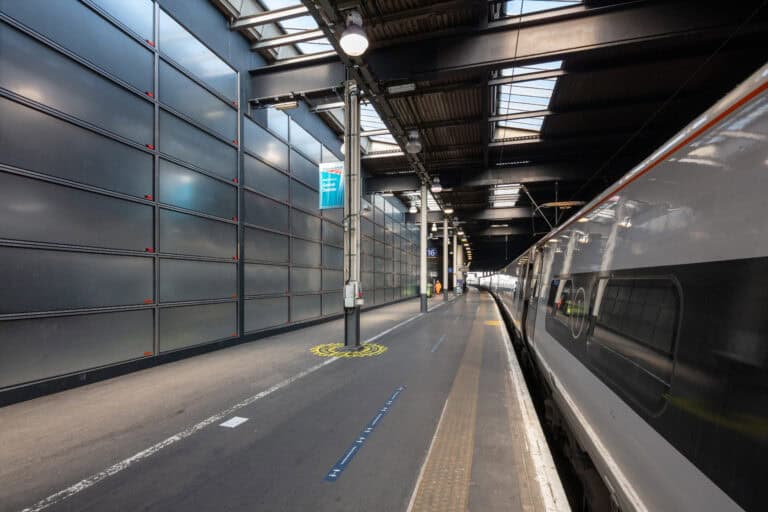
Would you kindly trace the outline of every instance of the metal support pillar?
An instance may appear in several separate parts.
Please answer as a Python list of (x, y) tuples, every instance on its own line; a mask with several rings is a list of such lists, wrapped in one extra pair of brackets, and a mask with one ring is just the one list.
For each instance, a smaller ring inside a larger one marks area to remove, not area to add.
[(360, 338), (360, 308), (363, 303), (363, 297), (360, 279), (360, 219), (361, 197), (360, 146), (360, 123), (359, 90), (358, 86), (354, 80), (345, 82), (344, 109), (345, 176), (344, 221), (345, 236), (344, 241), (344, 263), (345, 283), (344, 292), (345, 350), (357, 350), (361, 349)]
[(448, 232), (448, 218), (444, 216), (443, 225), (443, 251), (442, 249), (443, 257), (443, 299), (446, 300), (448, 299), (448, 293), (449, 280), (448, 276), (449, 262), (449, 253)]
[(420, 225), (420, 254), (419, 258), (420, 264), (420, 286), (421, 312), (426, 313), (428, 309), (427, 304), (427, 235), (428, 223), (427, 219), (428, 209), (428, 193), (427, 184), (422, 184), (421, 188)]
[(457, 236), (454, 230), (453, 241), (453, 258), (452, 262), (453, 266), (452, 285), (451, 288), (455, 291), (457, 283), (457, 277), (459, 270), (459, 257), (457, 240)]

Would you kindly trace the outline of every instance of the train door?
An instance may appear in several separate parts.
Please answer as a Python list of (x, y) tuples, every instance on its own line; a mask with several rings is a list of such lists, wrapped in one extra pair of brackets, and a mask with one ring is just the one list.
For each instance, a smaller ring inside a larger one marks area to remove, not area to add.
[(532, 261), (529, 267), (529, 276), (527, 284), (526, 297), (526, 307), (524, 329), (524, 336), (528, 344), (533, 343), (538, 306), (539, 283), (541, 278), (543, 254), (540, 248), (536, 247), (531, 250), (529, 261)]

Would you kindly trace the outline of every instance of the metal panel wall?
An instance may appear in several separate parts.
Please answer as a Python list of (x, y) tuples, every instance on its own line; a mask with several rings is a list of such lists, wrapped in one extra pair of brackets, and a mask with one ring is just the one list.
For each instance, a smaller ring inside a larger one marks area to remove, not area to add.
[(236, 280), (236, 265), (232, 263), (226, 263), (172, 259), (160, 259), (160, 301), (163, 303), (207, 300), (211, 299), (236, 298), (237, 293)]
[(4, 321), (0, 322), (0, 358), (3, 370), (0, 374), (0, 388), (89, 369), (138, 358), (144, 357), (153, 351), (153, 311), (139, 310), (107, 313)]
[(153, 137), (152, 104), (124, 88), (117, 87), (106, 78), (92, 72), (84, 66), (5, 23), (0, 23), (0, 76), (0, 87), (38, 102), (43, 102), (49, 107), (141, 144), (152, 143)]
[(178, 212), (161, 209), (159, 213), (159, 227), (160, 233), (159, 248), (162, 253), (217, 258), (233, 259), (237, 257), (237, 233), (236, 226), (232, 223), (222, 222)]
[(289, 323), (289, 297), (275, 297), (270, 298), (249, 299), (245, 301), (245, 332), (251, 332)]
[[(152, 0), (28, 0), (0, 0), (0, 260), (0, 389), (128, 361), (342, 311), (343, 245), (342, 210), (318, 210), (317, 161), (336, 158), (289, 114), (270, 110), (266, 116), (268, 129), (243, 114), (240, 105), (248, 99), (237, 70)], [(389, 216), (376, 219), (380, 243), (400, 247), (397, 235), (408, 232), (394, 208), (378, 197), (375, 205)], [(389, 275), (372, 266), (363, 276), (369, 305), (375, 303), (374, 276), (381, 274), (391, 293), (395, 280), (388, 260)], [(232, 37), (223, 19), (200, 32), (211, 42), (210, 28)], [(374, 224), (366, 218), (364, 247), (373, 248)], [(228, 57), (253, 62), (252, 54), (234, 56), (226, 49)], [(302, 124), (314, 122), (307, 112), (298, 112)], [(384, 249), (380, 258), (392, 260), (394, 251)], [(195, 0), (188, 8), (202, 8)]]
[[(153, 159), (149, 153), (129, 146), (16, 102), (0, 97), (0, 163), (35, 172), (138, 197), (153, 194)], [(35, 149), (30, 151), (30, 144), (33, 140)], [(88, 158), (83, 158), (83, 154), (88, 154)]]
[(235, 302), (204, 305), (198, 305), (164, 308), (160, 309), (159, 327), (160, 353), (201, 344), (216, 340), (237, 336), (237, 314)]

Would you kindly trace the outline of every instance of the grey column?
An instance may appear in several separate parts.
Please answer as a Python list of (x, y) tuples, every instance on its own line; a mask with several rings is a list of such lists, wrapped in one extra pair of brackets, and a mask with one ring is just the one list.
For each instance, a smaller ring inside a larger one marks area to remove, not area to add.
[(449, 260), (448, 250), (449, 245), (448, 240), (448, 218), (444, 216), (443, 223), (443, 299), (447, 301), (448, 295), (447, 293), (449, 284), (448, 274)]
[(458, 266), (459, 268), (459, 258), (456, 232), (454, 230), (453, 241), (453, 269), (452, 284), (451, 288), (455, 290), (457, 283), (457, 276), (459, 271)]
[(419, 257), (420, 265), (420, 289), (421, 313), (427, 312), (427, 233), (428, 193), (427, 184), (422, 184), (421, 191), (420, 222), (420, 253)]
[(359, 90), (355, 81), (346, 81), (345, 86), (345, 131), (344, 135), (345, 151), (345, 177), (344, 226), (345, 231), (344, 248), (345, 285), (344, 291), (345, 333), (345, 349), (356, 350), (360, 348), (360, 307), (363, 301), (360, 279), (360, 216), (361, 194), (360, 155), (360, 127)]

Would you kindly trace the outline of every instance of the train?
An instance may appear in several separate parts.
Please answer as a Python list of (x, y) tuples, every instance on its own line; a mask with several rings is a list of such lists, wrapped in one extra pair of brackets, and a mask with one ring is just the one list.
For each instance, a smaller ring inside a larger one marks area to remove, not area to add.
[(626, 511), (765, 511), (768, 470), (768, 219), (768, 68), (766, 64), (592, 201), (498, 272), (479, 279), (479, 286), (491, 292), (507, 317), (517, 350), (530, 364), (544, 389), (545, 417), (554, 425), (560, 421), (580, 454), (586, 454), (610, 496), (611, 508)]

